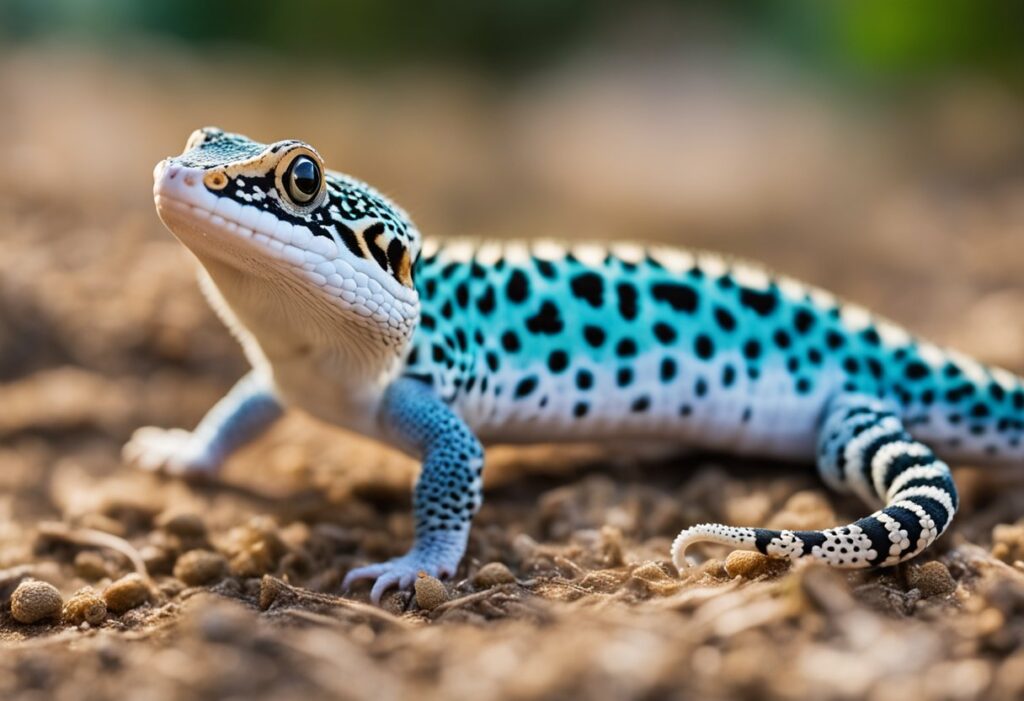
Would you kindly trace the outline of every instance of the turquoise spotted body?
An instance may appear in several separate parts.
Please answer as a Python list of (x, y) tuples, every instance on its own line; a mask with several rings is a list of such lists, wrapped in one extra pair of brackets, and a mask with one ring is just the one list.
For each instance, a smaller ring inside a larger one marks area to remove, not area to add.
[(1018, 378), (918, 340), (898, 328), (820, 290), (711, 254), (659, 248), (576, 246), (513, 243), (483, 245), (459, 244), (451, 254), (444, 246), (427, 252), (417, 265), (415, 278), (423, 310), (409, 357), (407, 373), (427, 379), (483, 437), (495, 440), (539, 440), (628, 436), (682, 439), (688, 444), (791, 459), (812, 458), (825, 403), (838, 393), (861, 393), (895, 402), (908, 429), (952, 458), (989, 462), (1024, 460), (1024, 390)]
[(858, 495), (877, 511), (844, 527), (799, 532), (699, 523), (678, 534), (671, 553), (678, 567), (687, 567), (686, 547), (708, 541), (793, 559), (812, 557), (837, 567), (889, 566), (920, 554), (948, 528), (960, 503), (946, 460), (1024, 465), (1024, 382), (1017, 376), (915, 338), (897, 326), (816, 288), (720, 256), (665, 247), (615, 245), (424, 240), (403, 210), (363, 182), (328, 170), (313, 147), (292, 139), (266, 145), (210, 127), (193, 133), (183, 154), (161, 162), (154, 173), (156, 208), (167, 227), (196, 255), (211, 303), (242, 343), (253, 368), (193, 431), (141, 428), (126, 447), (125, 456), (140, 466), (183, 474), (209, 474), (292, 406), (420, 457), (424, 466), (413, 495), (415, 539), (406, 555), (349, 571), (344, 585), (372, 578), (375, 601), (391, 586), (410, 586), (418, 574), (453, 575), (465, 552), (472, 518), (481, 504), (484, 444), (573, 440), (650, 441), (815, 463), (828, 486)]

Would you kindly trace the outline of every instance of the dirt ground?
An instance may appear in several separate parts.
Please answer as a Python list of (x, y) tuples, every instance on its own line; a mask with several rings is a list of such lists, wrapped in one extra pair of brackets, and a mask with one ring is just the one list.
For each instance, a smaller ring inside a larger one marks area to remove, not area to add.
[[(0, 171), (0, 699), (571, 699), (921, 699), (1020, 698), (1024, 693), (1024, 523), (1024, 486), (1019, 479), (958, 465), (963, 508), (951, 532), (917, 563), (856, 574), (759, 563), (707, 548), (707, 563), (679, 578), (668, 561), (669, 543), (680, 528), (702, 521), (794, 528), (826, 527), (861, 514), (863, 506), (827, 495), (809, 467), (701, 456), (639, 458), (589, 447), (496, 448), (489, 453), (486, 496), (462, 568), (442, 592), (390, 595), (381, 609), (369, 606), (365, 587), (342, 599), (338, 583), (350, 567), (402, 553), (410, 541), (409, 489), (416, 465), (365, 441), (293, 416), (231, 463), (217, 484), (189, 485), (134, 471), (120, 463), (119, 448), (138, 425), (191, 426), (245, 368), (240, 352), (195, 289), (191, 260), (158, 223), (150, 199), (152, 165), (181, 148), (191, 128), (212, 123), (266, 140), (300, 136), (318, 146), (331, 166), (358, 174), (403, 201), (426, 233), (611, 237), (678, 242), (756, 258), (879, 310), (923, 335), (1024, 372), (1024, 104), (992, 86), (968, 84), (866, 106), (843, 106), (813, 88), (720, 66), (708, 78), (680, 62), (670, 83), (636, 80), (636, 66), (577, 64), (504, 90), (454, 75), (302, 76), (227, 62), (201, 65), (183, 57), (105, 59), (53, 48), (0, 54), (1, 145), (7, 167)], [(90, 624), (14, 621), (10, 593), (26, 578), (51, 582), (67, 601), (84, 586), (106, 596), (111, 610)], [(139, 568), (148, 574), (134, 602), (124, 577)]]

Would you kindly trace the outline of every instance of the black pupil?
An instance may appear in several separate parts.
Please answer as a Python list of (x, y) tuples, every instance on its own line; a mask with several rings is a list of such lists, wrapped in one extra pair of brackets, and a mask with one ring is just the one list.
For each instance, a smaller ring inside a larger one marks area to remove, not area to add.
[(320, 185), (319, 170), (318, 166), (309, 158), (301, 157), (296, 160), (291, 170), (291, 175), (292, 183), (298, 191), (308, 196), (314, 195), (318, 190)]

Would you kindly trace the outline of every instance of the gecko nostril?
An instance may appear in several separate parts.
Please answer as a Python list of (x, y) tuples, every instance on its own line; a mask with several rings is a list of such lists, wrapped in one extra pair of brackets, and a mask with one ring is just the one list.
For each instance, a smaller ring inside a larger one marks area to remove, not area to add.
[(184, 179), (184, 182), (186, 186), (190, 186), (190, 187), (195, 185), (195, 180), (194, 176), (190, 175), (186, 175)]

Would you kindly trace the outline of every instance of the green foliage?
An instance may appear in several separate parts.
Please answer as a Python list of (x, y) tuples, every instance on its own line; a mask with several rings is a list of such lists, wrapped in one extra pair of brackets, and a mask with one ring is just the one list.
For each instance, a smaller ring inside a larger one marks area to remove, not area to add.
[(711, 26), (723, 28), (723, 37), (743, 37), (738, 50), (767, 47), (828, 75), (851, 75), (871, 79), (917, 79), (951, 71), (982, 71), (1020, 79), (1024, 73), (1024, 44), (1019, 37), (1024, 24), (1024, 3), (999, 0), (801, 0), (725, 3), (696, 0), (642, 0), (614, 3), (609, 0), (433, 0), (394, 2), (378, 0), (297, 0), (290, 2), (253, 0), (0, 0), (0, 35), (17, 41), (52, 35), (97, 41), (111, 48), (132, 35), (169, 37), (202, 49), (230, 43), (284, 56), (295, 62), (326, 59), (367, 66), (426, 60), (459, 63), (484, 71), (515, 72), (542, 65), (635, 16), (646, 13), (680, 25), (685, 30), (694, 16), (713, 19)]

